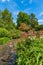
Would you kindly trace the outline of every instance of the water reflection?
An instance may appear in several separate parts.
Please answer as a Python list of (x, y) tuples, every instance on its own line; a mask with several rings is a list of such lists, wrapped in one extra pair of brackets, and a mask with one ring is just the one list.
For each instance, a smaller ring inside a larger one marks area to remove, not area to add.
[(9, 59), (8, 60), (8, 64), (6, 65), (14, 65), (15, 61), (16, 63), (17, 58), (17, 54), (16, 53), (12, 53)]
[[(17, 58), (17, 54), (15, 53), (11, 53), (7, 60), (2, 59), (2, 62), (4, 62), (3, 65), (18, 65), (16, 63)], [(5, 63), (6, 64), (4, 64), (4, 63)]]

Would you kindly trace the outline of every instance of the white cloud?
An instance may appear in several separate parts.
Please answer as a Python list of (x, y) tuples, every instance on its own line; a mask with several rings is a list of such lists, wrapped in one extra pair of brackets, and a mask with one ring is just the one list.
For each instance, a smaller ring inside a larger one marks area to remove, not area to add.
[(30, 5), (33, 1), (34, 0), (29, 0)]
[(9, 2), (11, 0), (6, 0)]
[(38, 22), (39, 24), (43, 24), (43, 19), (39, 19)]
[(39, 16), (43, 16), (43, 12), (42, 11), (39, 15)]
[(8, 1), (9, 2), (11, 0), (2, 0), (2, 2)]
[(2, 0), (2, 2), (5, 2), (7, 0)]
[(43, 19), (39, 19), (38, 21), (39, 23), (43, 22)]

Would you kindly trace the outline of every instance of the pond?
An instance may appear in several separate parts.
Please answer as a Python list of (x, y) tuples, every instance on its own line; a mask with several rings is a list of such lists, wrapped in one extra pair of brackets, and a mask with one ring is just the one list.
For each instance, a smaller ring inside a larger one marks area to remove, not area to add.
[(15, 65), (15, 63), (17, 59), (17, 54), (16, 53), (12, 53), (10, 57), (7, 62), (7, 65)]
[(1, 65), (15, 65), (16, 63), (17, 58), (17, 54), (15, 53), (11, 53), (7, 60), (5, 60), (3, 59), (5, 58), (1, 59)]
[[(2, 57), (0, 55), (0, 64), (3, 65), (15, 65), (15, 63), (17, 59), (17, 55), (15, 51), (16, 50), (14, 50), (8, 46), (4, 46), (2, 50), (0, 50), (0, 53), (2, 51), (4, 53), (1, 53)], [(4, 55), (3, 56), (3, 54), (4, 54)]]

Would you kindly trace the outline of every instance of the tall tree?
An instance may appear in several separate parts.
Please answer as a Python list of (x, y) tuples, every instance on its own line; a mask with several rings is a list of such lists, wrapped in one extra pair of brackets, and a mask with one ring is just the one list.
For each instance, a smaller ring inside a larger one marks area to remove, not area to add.
[(2, 13), (2, 18), (5, 22), (9, 22), (13, 21), (12, 15), (6, 8)]
[[(6, 9), (1, 12), (0, 13), (0, 25), (2, 28), (3, 24), (5, 28), (9, 30), (14, 28), (15, 27), (15, 23), (13, 23), (13, 21), (12, 14)], [(2, 24), (2, 22), (3, 22), (3, 23)]]
[(2, 11), (0, 9), (0, 18), (2, 18)]
[(38, 20), (35, 15), (36, 14), (31, 13), (30, 16), (30, 22), (31, 20), (30, 24), (32, 28), (37, 28), (38, 26)]
[(21, 12), (19, 12), (17, 19), (17, 26), (19, 27), (21, 23), (25, 23), (27, 25), (31, 24), (30, 23), (30, 17), (27, 13)]

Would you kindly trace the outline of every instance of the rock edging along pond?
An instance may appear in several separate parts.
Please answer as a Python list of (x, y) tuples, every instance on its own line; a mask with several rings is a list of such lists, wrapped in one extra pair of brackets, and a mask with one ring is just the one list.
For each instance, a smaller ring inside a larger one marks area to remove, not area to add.
[(14, 40), (10, 41), (7, 45), (1, 45), (0, 54), (1, 52), (0, 57), (0, 64), (3, 65), (15, 65), (15, 64), (17, 57), (16, 50), (14, 49), (15, 43), (11, 41), (13, 41)]
[[(9, 48), (8, 48), (5, 53), (4, 56), (0, 57), (0, 64), (2, 65), (4, 65), (5, 62), (5, 65), (7, 64), (8, 65), (14, 65), (16, 61), (17, 57), (17, 56), (16, 52), (15, 52)], [(3, 64), (1, 64), (1, 63), (2, 63)]]

